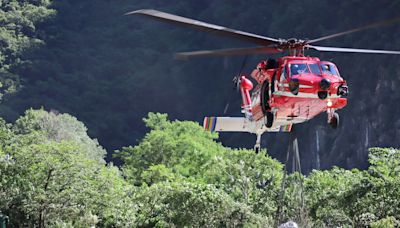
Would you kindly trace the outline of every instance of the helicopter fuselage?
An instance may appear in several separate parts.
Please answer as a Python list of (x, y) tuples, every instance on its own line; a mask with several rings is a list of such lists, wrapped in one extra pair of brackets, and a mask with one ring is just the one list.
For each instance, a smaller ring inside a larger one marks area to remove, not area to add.
[(205, 128), (212, 131), (225, 132), (249, 132), (257, 135), (257, 139), (255, 147), (256, 151), (259, 151), (261, 136), (264, 132), (290, 132), (293, 125), (308, 121), (323, 112), (327, 113), (327, 121), (333, 128), (337, 128), (339, 124), (339, 116), (335, 111), (344, 108), (347, 104), (348, 87), (345, 80), (341, 77), (335, 64), (312, 57), (299, 57), (288, 56), (277, 59), (279, 61), (271, 60), (263, 61), (258, 64), (256, 69), (252, 71), (251, 76), (257, 83), (253, 91), (253, 83), (245, 76), (240, 76), (239, 81), (239, 86), (242, 97), (242, 112), (246, 117), (206, 117), (203, 124)]
[(311, 119), (322, 112), (333, 112), (346, 106), (348, 89), (345, 81), (340, 75), (336, 67), (332, 62), (322, 61), (314, 57), (298, 57), (286, 56), (288, 57), (279, 58), (274, 67), (268, 66), (274, 64), (269, 64), (265, 61), (259, 63), (257, 68), (250, 74), (258, 83), (251, 95), (251, 104), (243, 104), (243, 108), (249, 107), (251, 109), (245, 111), (252, 113), (251, 117), (254, 122), (264, 118), (268, 112), (273, 114), (273, 126), (293, 124), (304, 122)]

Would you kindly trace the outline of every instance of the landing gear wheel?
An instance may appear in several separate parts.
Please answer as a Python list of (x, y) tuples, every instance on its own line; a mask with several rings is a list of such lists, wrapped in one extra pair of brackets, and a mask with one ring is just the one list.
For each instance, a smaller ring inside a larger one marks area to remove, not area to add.
[(270, 109), (269, 102), (268, 104), (269, 96), (269, 83), (266, 79), (263, 84), (261, 90), (261, 105), (263, 113), (266, 114)]
[(267, 110), (265, 117), (266, 115), (266, 121), (265, 125), (267, 128), (271, 128), (273, 124), (274, 118), (274, 116), (272, 112), (268, 111)]
[(339, 120), (340, 122), (339, 115), (337, 113), (333, 113), (333, 114), (329, 122), (329, 124), (333, 129), (337, 129), (339, 126)]

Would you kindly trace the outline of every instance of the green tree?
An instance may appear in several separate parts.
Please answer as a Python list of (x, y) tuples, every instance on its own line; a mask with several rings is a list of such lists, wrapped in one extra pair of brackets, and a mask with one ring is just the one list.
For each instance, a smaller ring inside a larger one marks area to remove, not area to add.
[(251, 212), (251, 208), (245, 204), (235, 202), (231, 197), (222, 190), (214, 187), (213, 185), (178, 182), (171, 183), (169, 182), (160, 182), (149, 187), (143, 187), (139, 193), (135, 196), (135, 200), (139, 203), (138, 227), (182, 227), (186, 226), (197, 227), (252, 227), (267, 226), (271, 225), (271, 221)]
[(227, 148), (216, 142), (217, 134), (206, 131), (196, 123), (185, 121), (168, 121), (166, 114), (150, 113), (148, 118), (144, 120), (146, 124), (151, 130), (136, 147), (126, 147), (116, 153), (124, 162), (123, 170), (129, 181), (137, 186), (156, 184), (162, 182), (187, 182), (201, 184), (210, 184), (224, 191), (234, 200), (249, 206), (254, 213), (258, 213), (268, 216), (273, 216), (277, 206), (276, 202), (282, 178), (282, 165), (267, 155), (265, 151), (256, 155), (253, 150), (239, 150)]
[(321, 171), (314, 170), (305, 181), (306, 203), (311, 217), (317, 225), (330, 227), (345, 226), (345, 225), (352, 226), (352, 217), (347, 214), (345, 209), (342, 204), (344, 195), (352, 189), (357, 182), (361, 181), (362, 173), (357, 170), (350, 171), (335, 167), (331, 170)]
[[(213, 157), (223, 153), (226, 149), (220, 144), (213, 141), (218, 135), (205, 131), (196, 123), (188, 121), (177, 121), (171, 122), (167, 120), (167, 114), (150, 113), (147, 119), (144, 120), (146, 124), (151, 130), (143, 139), (140, 144), (134, 147), (126, 147), (117, 152), (116, 156), (122, 159), (125, 164), (123, 168), (126, 176), (139, 186), (145, 181), (142, 174), (145, 170), (152, 170), (151, 166), (163, 164), (165, 168), (169, 169), (177, 176), (182, 178), (199, 180), (204, 179), (203, 173), (207, 171), (209, 163)], [(146, 184), (153, 184), (151, 182)]]
[[(85, 227), (99, 224), (111, 226), (128, 227), (134, 223), (136, 211), (134, 202), (129, 198), (133, 193), (134, 189), (125, 182), (117, 168), (111, 165), (106, 166), (103, 159), (99, 160), (99, 155), (94, 156), (88, 148), (92, 148), (84, 132), (78, 132), (84, 128), (75, 129), (76, 137), (59, 139), (53, 138), (53, 132), (42, 126), (50, 126), (55, 123), (62, 123), (66, 124), (65, 119), (76, 124), (73, 126), (82, 126), (79, 122), (66, 114), (54, 116), (41, 110), (29, 110), (26, 116), (21, 117), (14, 126), (4, 125), (1, 131), (7, 140), (3, 140), (0, 163), (1, 182), (0, 195), (5, 197), (0, 201), (0, 210), (9, 216), (13, 226), (36, 226), (40, 227), (67, 224), (80, 227)], [(103, 149), (94, 142), (98, 150)], [(50, 116), (52, 118), (37, 118)], [(6, 135), (10, 133), (11, 137)]]
[(272, 216), (276, 210), (278, 194), (283, 175), (282, 168), (282, 164), (268, 156), (265, 150), (256, 155), (253, 150), (238, 149), (228, 149), (222, 154), (218, 154), (213, 157), (203, 175), (206, 182), (214, 184), (225, 191), (236, 200), (251, 206), (254, 212)]
[(399, 214), (400, 202), (400, 179), (398, 174), (400, 167), (400, 150), (389, 148), (371, 148), (369, 151), (369, 157), (370, 167), (364, 171), (355, 170), (350, 171), (338, 168), (325, 171), (314, 171), (306, 180), (306, 187), (307, 203), (310, 215), (318, 226), (351, 226), (362, 227), (373, 226), (378, 227), (386, 224), (395, 226), (400, 220)]
[(61, 114), (54, 112), (49, 112), (42, 110), (35, 110), (31, 109), (26, 111), (24, 116), (20, 117), (13, 126), (13, 130), (18, 134), (29, 134), (38, 131), (46, 138), (42, 140), (59, 142), (64, 141), (72, 141), (80, 145), (82, 149), (90, 158), (99, 160), (104, 162), (104, 156), (106, 155), (106, 151), (101, 147), (96, 139), (91, 139), (87, 134), (87, 129), (82, 122), (78, 121), (75, 117), (67, 114)]
[(343, 207), (352, 218), (357, 226), (367, 226), (374, 222), (391, 217), (396, 222), (400, 221), (400, 187), (400, 178), (398, 174), (400, 169), (400, 150), (389, 148), (371, 148), (369, 151), (369, 161), (371, 165), (358, 182), (354, 184), (350, 190), (345, 194), (342, 203)]

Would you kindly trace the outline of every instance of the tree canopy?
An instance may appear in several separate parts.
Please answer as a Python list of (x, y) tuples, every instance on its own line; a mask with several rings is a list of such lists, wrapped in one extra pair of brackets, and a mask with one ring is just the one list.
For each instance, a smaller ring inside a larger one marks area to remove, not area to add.
[[(269, 156), (265, 150), (255, 155), (253, 150), (227, 148), (216, 141), (219, 135), (204, 130), (197, 123), (188, 121), (170, 121), (166, 114), (151, 113), (143, 120), (150, 130), (138, 145), (125, 147), (115, 153), (123, 163), (121, 168), (104, 162), (104, 151), (97, 141), (88, 137), (86, 127), (71, 115), (30, 109), (12, 124), (0, 119), (0, 212), (9, 216), (11, 226), (32, 226), (85, 227), (95, 225), (101, 227), (172, 227), (180, 226), (233, 227), (247, 227), (274, 226), (279, 222), (293, 220), (305, 227), (395, 227), (399, 225), (400, 203), (399, 176), (400, 150), (389, 148), (371, 148), (369, 157), (370, 167), (366, 170), (347, 170), (337, 167), (326, 171), (315, 170), (307, 177), (294, 172), (286, 177), (286, 194), (280, 199), (284, 174), (283, 165)], [(296, 192), (300, 179), (303, 183), (304, 211), (300, 213), (300, 206)], [(278, 216), (278, 207), (282, 208), (283, 217)]]
[[(33, 226), (41, 227), (67, 224), (74, 226), (87, 226), (97, 224), (117, 224), (122, 221), (129, 225), (135, 219), (134, 212), (134, 207), (128, 207), (133, 203), (126, 200), (127, 194), (133, 190), (123, 179), (118, 168), (111, 165), (105, 165), (104, 156), (104, 150), (93, 140), (86, 135), (86, 130), (81, 123), (74, 118), (66, 114), (57, 115), (40, 110), (28, 110), (25, 115), (18, 119), (14, 125), (6, 124), (2, 121), (1, 128), (2, 136), (0, 166), (1, 181), (0, 190), (1, 199), (0, 210), (10, 217), (11, 223), (14, 227)], [(75, 126), (80, 127), (63, 129), (59, 126)], [(68, 134), (63, 134), (67, 130), (76, 137), (68, 137)]]

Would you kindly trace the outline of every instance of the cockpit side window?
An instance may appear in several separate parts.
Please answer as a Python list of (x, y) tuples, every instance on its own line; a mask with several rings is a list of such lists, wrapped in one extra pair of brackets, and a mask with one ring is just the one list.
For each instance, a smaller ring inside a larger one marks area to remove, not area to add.
[(324, 74), (330, 74), (334, 75), (339, 76), (339, 75), (335, 67), (331, 64), (321, 64), (321, 68), (322, 68)]
[(297, 75), (299, 74), (310, 73), (310, 71), (308, 67), (307, 68), (307, 64), (291, 64), (290, 67), (291, 76)]
[(280, 77), (280, 82), (284, 81), (285, 80), (287, 76), (286, 71), (286, 67), (283, 67)]

